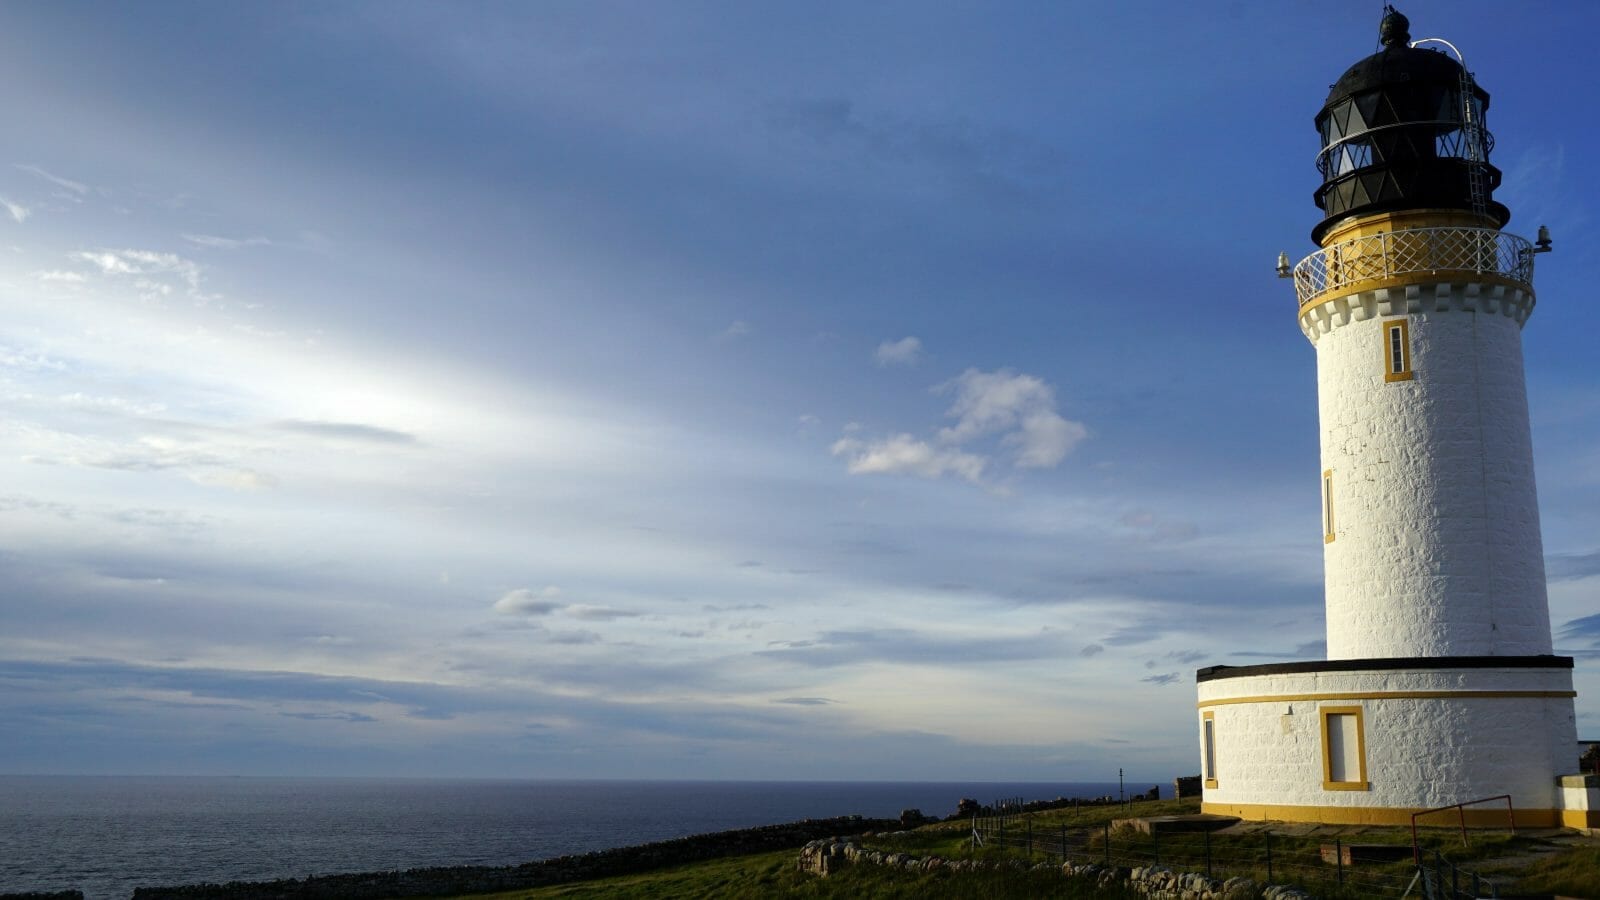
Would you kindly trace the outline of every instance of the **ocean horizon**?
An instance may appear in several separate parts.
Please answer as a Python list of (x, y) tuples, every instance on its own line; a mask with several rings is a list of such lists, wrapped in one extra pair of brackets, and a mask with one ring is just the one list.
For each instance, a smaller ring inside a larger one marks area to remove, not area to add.
[[(719, 831), (834, 816), (897, 817), (905, 808), (947, 818), (965, 796), (987, 804), (998, 799), (1118, 796), (1117, 782), (939, 782), (558, 780), (242, 776), (0, 775), (0, 892), (81, 890), (88, 900), (126, 900), (135, 888), (463, 865), (500, 866)], [(1127, 781), (1127, 794), (1146, 792), (1155, 782)]]

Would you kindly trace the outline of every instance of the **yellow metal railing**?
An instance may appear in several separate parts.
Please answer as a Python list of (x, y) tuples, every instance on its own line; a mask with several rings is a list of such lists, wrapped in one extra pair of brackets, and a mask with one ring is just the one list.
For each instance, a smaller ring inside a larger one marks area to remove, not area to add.
[(1428, 227), (1358, 237), (1317, 250), (1300, 261), (1293, 270), (1297, 299), (1302, 309), (1325, 296), (1359, 285), (1381, 286), (1384, 281), (1400, 281), (1416, 274), (1458, 276), (1489, 275), (1532, 288), (1534, 247), (1526, 239), (1492, 229), (1461, 227)]

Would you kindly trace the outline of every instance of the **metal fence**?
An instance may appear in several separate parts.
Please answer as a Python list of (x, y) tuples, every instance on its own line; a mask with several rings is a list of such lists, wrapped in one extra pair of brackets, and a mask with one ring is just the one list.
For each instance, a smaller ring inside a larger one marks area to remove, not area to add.
[(974, 847), (1002, 847), (1025, 853), (1028, 857), (1130, 868), (1158, 865), (1178, 872), (1198, 872), (1218, 881), (1241, 875), (1263, 884), (1294, 884), (1311, 892), (1346, 897), (1417, 897), (1434, 900), (1497, 896), (1495, 885), (1474, 873), (1458, 869), (1436, 852), (1421, 865), (1402, 872), (1348, 864), (1350, 848), (1340, 839), (1333, 839), (1330, 853), (1318, 846), (1274, 836), (1270, 832), (1248, 835), (1215, 836), (1209, 831), (1178, 833), (1146, 832), (1104, 824), (1093, 826), (1042, 825), (1021, 812), (1021, 803), (1004, 799), (972, 816), (971, 838)]
[(1495, 275), (1532, 288), (1534, 248), (1526, 239), (1492, 229), (1461, 227), (1435, 227), (1402, 230), (1359, 237), (1317, 250), (1300, 261), (1293, 271), (1298, 302), (1302, 306), (1329, 292), (1333, 292), (1361, 283), (1420, 273), (1433, 274)]

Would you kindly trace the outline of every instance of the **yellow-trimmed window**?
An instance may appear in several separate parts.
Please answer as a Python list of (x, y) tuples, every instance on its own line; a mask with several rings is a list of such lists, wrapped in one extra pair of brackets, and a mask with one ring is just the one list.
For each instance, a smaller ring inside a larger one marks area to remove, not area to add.
[(1335, 526), (1333, 498), (1333, 473), (1332, 469), (1323, 471), (1322, 482), (1322, 502), (1324, 533), (1324, 543), (1332, 543), (1335, 539)]
[(1218, 786), (1216, 771), (1216, 757), (1214, 712), (1208, 711), (1202, 713), (1203, 775), (1205, 788), (1214, 788)]
[(1391, 382), (1411, 380), (1413, 376), (1411, 366), (1408, 321), (1402, 318), (1384, 321), (1383, 326), (1385, 370), (1385, 382)]
[(1326, 706), (1320, 708), (1323, 770), (1323, 786), (1325, 790), (1355, 790), (1364, 791), (1369, 789), (1365, 757), (1363, 712), (1361, 706)]

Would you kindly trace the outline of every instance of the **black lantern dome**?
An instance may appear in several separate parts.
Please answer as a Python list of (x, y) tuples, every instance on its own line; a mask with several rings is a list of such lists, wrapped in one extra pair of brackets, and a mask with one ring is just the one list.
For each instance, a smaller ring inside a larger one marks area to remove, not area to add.
[(1410, 47), (1407, 19), (1390, 6), (1379, 30), (1384, 49), (1354, 64), (1334, 85), (1315, 122), (1323, 143), (1316, 162), (1324, 182), (1313, 196), (1327, 216), (1311, 233), (1316, 242), (1337, 222), (1354, 216), (1410, 209), (1457, 209), (1482, 215), (1503, 226), (1511, 214), (1491, 197), (1500, 182), (1502, 173), (1488, 162), (1494, 140), (1483, 124), (1490, 97), (1455, 59), (1439, 50)]

